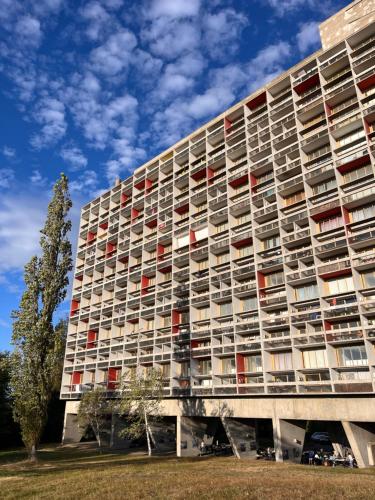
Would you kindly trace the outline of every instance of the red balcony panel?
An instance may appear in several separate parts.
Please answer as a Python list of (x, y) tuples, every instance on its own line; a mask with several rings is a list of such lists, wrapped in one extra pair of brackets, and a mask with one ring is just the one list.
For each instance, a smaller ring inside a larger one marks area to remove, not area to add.
[(209, 168), (207, 168), (207, 173), (208, 183), (209, 185), (213, 183), (212, 178), (213, 176), (214, 178), (215, 172), (213, 169)]
[(108, 370), (108, 377), (107, 386), (109, 390), (115, 390), (118, 386), (120, 379), (121, 372), (121, 368), (117, 368), (111, 367)]
[[(324, 320), (324, 328), (327, 332), (327, 330), (331, 330), (332, 329), (332, 325), (330, 321)], [(335, 298), (331, 300), (331, 304), (332, 306), (336, 305), (336, 300)]]
[(96, 233), (89, 231), (88, 230), (87, 237), (87, 243), (89, 244), (93, 243), (96, 239)]
[(231, 187), (237, 187), (246, 184), (248, 184), (249, 180), (248, 175), (246, 172), (244, 175), (238, 178), (237, 178), (230, 182), (229, 183)]
[(83, 274), (75, 276), (75, 279), (79, 281), (83, 281)]
[(131, 219), (132, 221), (137, 218), (140, 212), (137, 209), (133, 208), (131, 210)]
[(70, 316), (72, 316), (79, 310), (80, 302), (76, 300), (72, 300), (71, 305)]
[(312, 217), (315, 222), (332, 216), (341, 214), (341, 208), (339, 207), (335, 207), (333, 208), (328, 210), (324, 210), (320, 213), (313, 215)]
[(136, 189), (141, 190), (143, 190), (145, 187), (145, 179), (143, 179), (143, 180), (134, 185)]
[(319, 75), (320, 74), (316, 73), (306, 80), (294, 87), (294, 89), (298, 95), (302, 94), (319, 83)]
[(367, 153), (367, 155), (355, 159), (350, 161), (349, 162), (339, 166), (338, 171), (342, 174), (346, 173), (352, 170), (354, 170), (360, 167), (370, 163), (370, 157)]
[(197, 348), (199, 345), (199, 341), (197, 340), (191, 340), (191, 348), (194, 349), (192, 348)]
[(71, 377), (71, 384), (73, 385), (77, 385), (82, 383), (82, 380), (83, 372), (77, 371), (73, 371)]
[(232, 125), (232, 123), (229, 119), (225, 117), (224, 120), (224, 127), (226, 134), (227, 132), (231, 127)]
[(128, 263), (129, 259), (129, 257), (127, 256), (125, 256), (121, 258), (120, 257), (119, 261), (124, 264)]
[(172, 310), (172, 325), (178, 325), (181, 321), (181, 314), (180, 312), (176, 310)]
[(350, 268), (346, 269), (338, 270), (337, 271), (320, 274), (318, 275), (323, 279), (329, 279), (344, 276), (349, 276), (352, 274)]
[(89, 330), (87, 336), (87, 341), (86, 348), (89, 349), (94, 348), (96, 345), (97, 335), (97, 331), (95, 330)]
[(375, 74), (372, 74), (367, 78), (358, 83), (358, 87), (359, 87), (361, 91), (365, 91), (374, 86), (375, 84)]
[(204, 178), (207, 176), (207, 171), (206, 167), (202, 167), (202, 169), (197, 172), (190, 176), (196, 181)]
[(157, 225), (157, 218), (154, 219), (150, 221), (146, 224), (147, 226), (147, 227), (151, 228), (155, 228)]
[(264, 274), (258, 271), (257, 272), (259, 288), (264, 288), (265, 286), (265, 278)]
[(146, 179), (145, 182), (145, 192), (148, 193), (153, 185), (153, 181), (150, 179)]
[(169, 266), (163, 267), (158, 267), (158, 271), (164, 274), (165, 274), (171, 271), (172, 270), (172, 266), (170, 264)]
[(237, 375), (237, 383), (241, 384), (244, 383), (245, 379), (243, 373), (245, 370), (245, 359), (243, 355), (241, 354), (236, 354)]
[(232, 247), (233, 246), (236, 248), (241, 248), (247, 246), (252, 243), (252, 238), (250, 237), (248, 237), (234, 243), (232, 243)]
[(106, 256), (107, 258), (113, 256), (116, 252), (116, 244), (114, 243), (109, 243), (109, 241), (106, 245)]
[(145, 295), (147, 293), (147, 289), (149, 285), (150, 278), (146, 276), (142, 275), (144, 276), (141, 276), (141, 295)]
[(158, 243), (157, 246), (157, 255), (158, 257), (163, 255), (165, 251), (165, 247), (162, 244)]
[(257, 179), (254, 175), (250, 173), (249, 180), (250, 178), (250, 185), (252, 189), (253, 192), (256, 192), (257, 180)]
[(196, 238), (195, 233), (193, 230), (190, 230), (190, 242), (191, 244), (196, 242)]
[(247, 107), (251, 110), (255, 110), (258, 107), (267, 102), (267, 96), (266, 92), (263, 92), (252, 99), (246, 103)]
[(181, 215), (188, 212), (189, 210), (189, 204), (188, 202), (182, 206), (179, 207), (174, 211)]

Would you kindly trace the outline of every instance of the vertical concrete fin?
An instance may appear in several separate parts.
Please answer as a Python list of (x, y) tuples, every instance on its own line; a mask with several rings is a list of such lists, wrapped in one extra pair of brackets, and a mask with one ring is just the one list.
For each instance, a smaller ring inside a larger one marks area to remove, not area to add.
[(369, 428), (369, 425), (365, 423), (342, 421), (342, 424), (351, 448), (359, 468), (368, 467), (374, 464), (374, 452), (375, 434), (373, 429)]

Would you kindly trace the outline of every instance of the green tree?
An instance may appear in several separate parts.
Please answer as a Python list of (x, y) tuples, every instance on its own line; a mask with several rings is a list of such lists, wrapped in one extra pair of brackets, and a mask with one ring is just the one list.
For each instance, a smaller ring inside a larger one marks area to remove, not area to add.
[(6, 351), (0, 351), (0, 448), (5, 447), (19, 445), (20, 443), (19, 429), (16, 423), (14, 422), (12, 412), (12, 404), (9, 385), (10, 383), (10, 362), (9, 364), (10, 354)]
[(111, 407), (107, 399), (105, 388), (98, 387), (90, 391), (84, 393), (81, 399), (77, 416), (79, 425), (84, 432), (88, 426), (91, 426), (97, 440), (100, 452), (102, 448), (102, 440), (101, 438), (107, 422), (107, 416), (111, 411)]
[(11, 379), (10, 383), (13, 401), (13, 411), (15, 420), (20, 424), (22, 439), (32, 460), (36, 460), (36, 452), (47, 418), (48, 405), (54, 391), (57, 387), (64, 347), (64, 330), (60, 323), (54, 327), (53, 316), (57, 308), (65, 298), (69, 272), (72, 268), (71, 247), (68, 237), (71, 225), (68, 215), (71, 205), (67, 177), (62, 173), (60, 178), (54, 185), (52, 198), (49, 204), (45, 225), (41, 231), (41, 256), (33, 256), (24, 269), (25, 290), (20, 301), (19, 309), (13, 312), (13, 329), (12, 342), (15, 347), (10, 359), (11, 371)]
[(135, 371), (131, 371), (124, 376), (120, 384), (119, 399), (115, 407), (115, 411), (120, 415), (126, 417), (126, 427), (118, 433), (120, 437), (125, 438), (137, 439), (145, 434), (147, 439), (148, 451), (150, 457), (152, 452), (151, 443), (153, 439), (150, 425), (161, 417), (161, 404), (163, 397), (163, 378), (162, 374), (159, 370), (151, 369), (143, 375)]

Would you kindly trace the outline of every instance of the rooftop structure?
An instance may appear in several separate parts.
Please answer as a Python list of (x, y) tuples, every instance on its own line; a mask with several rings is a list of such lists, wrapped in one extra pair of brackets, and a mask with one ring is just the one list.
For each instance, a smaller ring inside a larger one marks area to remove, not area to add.
[[(346, 405), (345, 430), (355, 436), (354, 422), (363, 420), (352, 397), (367, 396), (370, 407), (364, 421), (375, 421), (374, 391), (375, 353), (375, 25), (369, 13), (347, 37), (347, 28), (336, 29), (336, 39), (329, 38), (332, 24), (346, 21), (344, 11), (322, 24), (321, 33), (327, 50), (319, 51), (135, 171), (133, 175), (82, 208), (72, 301), (61, 394), (68, 402), (67, 414), (73, 414), (83, 392), (102, 385), (115, 398), (120, 376), (130, 370), (160, 368), (165, 378), (165, 396), (170, 415), (198, 417), (197, 411), (180, 412), (181, 401), (201, 401), (230, 405), (233, 418), (269, 418), (270, 410), (275, 441), (283, 442), (286, 419), (320, 419), (310, 407), (331, 398), (329, 405)], [(271, 407), (281, 395), (288, 402), (307, 401), (306, 414), (293, 414), (280, 407), (280, 415), (272, 415)], [(375, 2), (355, 2), (345, 10), (364, 8), (367, 14)], [(251, 413), (260, 396), (265, 406)], [(227, 427), (227, 435), (236, 434)]]

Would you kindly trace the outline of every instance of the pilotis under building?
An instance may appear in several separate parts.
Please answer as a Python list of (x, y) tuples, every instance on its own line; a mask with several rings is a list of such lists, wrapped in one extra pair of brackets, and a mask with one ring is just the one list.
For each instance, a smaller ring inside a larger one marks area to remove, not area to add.
[(278, 460), (300, 461), (307, 422), (321, 422), (321, 431), (333, 425), (332, 442), (337, 447), (346, 439), (360, 466), (374, 465), (375, 441), (375, 16), (375, 0), (356, 1), (323, 23), (320, 28), (323, 48), (139, 168), (130, 177), (82, 208), (61, 394), (66, 403), (64, 441), (80, 439), (75, 417), (82, 393), (100, 384), (115, 398), (120, 376), (130, 370), (160, 368), (165, 379), (164, 425), (155, 430), (156, 441), (176, 447), (178, 456), (198, 454), (200, 441), (211, 442), (219, 432), (224, 433), (236, 456), (253, 456), (260, 441), (270, 437)]

